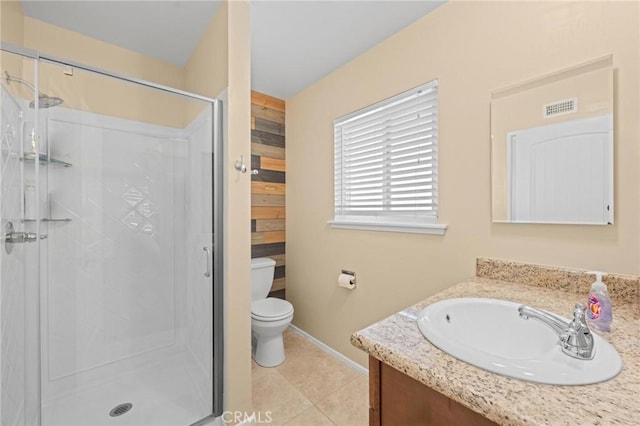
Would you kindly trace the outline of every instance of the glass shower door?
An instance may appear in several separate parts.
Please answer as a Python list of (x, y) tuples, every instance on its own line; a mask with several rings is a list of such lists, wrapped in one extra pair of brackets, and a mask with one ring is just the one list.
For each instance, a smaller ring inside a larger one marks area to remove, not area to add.
[(213, 414), (213, 284), (212, 264), (213, 236), (213, 111), (210, 103), (56, 63), (40, 61), (40, 90), (65, 102), (42, 110), (38, 126), (48, 161), (42, 172), (47, 178), (40, 188), (44, 230), (49, 236), (42, 242), (41, 281), (42, 424), (47, 426), (124, 425), (189, 425)]
[(0, 50), (0, 71), (2, 75), (0, 86), (0, 215), (1, 219), (0, 274), (0, 424), (4, 426), (35, 425), (39, 422), (39, 403), (38, 314), (38, 274), (39, 220), (35, 213), (37, 209), (38, 172), (39, 158), (33, 154), (39, 148), (33, 131), (38, 113), (33, 78), (36, 64), (34, 60)]

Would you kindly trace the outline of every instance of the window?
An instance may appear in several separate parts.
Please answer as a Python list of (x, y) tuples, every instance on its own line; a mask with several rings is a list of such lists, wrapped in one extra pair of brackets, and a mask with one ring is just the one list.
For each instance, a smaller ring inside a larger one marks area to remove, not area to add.
[(335, 193), (335, 219), (329, 223), (333, 227), (408, 232), (443, 234), (447, 226), (437, 224), (437, 161), (438, 133), (437, 128), (438, 82), (435, 80), (335, 120), (334, 125), (335, 138), (334, 171)]

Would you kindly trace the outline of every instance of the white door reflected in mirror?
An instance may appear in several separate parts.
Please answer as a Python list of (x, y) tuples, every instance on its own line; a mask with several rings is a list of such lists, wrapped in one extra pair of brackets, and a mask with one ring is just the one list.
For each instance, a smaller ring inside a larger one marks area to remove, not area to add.
[(613, 223), (612, 162), (613, 130), (612, 114), (568, 121), (549, 125), (509, 132), (507, 136), (508, 188), (508, 220), (512, 222), (608, 224)]

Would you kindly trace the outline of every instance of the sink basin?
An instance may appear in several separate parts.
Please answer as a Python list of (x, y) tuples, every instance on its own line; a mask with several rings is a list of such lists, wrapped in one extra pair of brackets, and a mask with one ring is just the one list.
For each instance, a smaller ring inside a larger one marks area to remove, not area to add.
[(501, 375), (539, 383), (562, 385), (580, 385), (596, 383), (608, 380), (616, 376), (622, 368), (622, 360), (614, 347), (599, 336), (593, 332), (595, 355), (590, 361), (573, 358), (562, 352), (557, 334), (548, 326), (537, 320), (520, 318), (518, 308), (521, 304), (502, 300), (479, 298), (457, 298), (444, 300), (430, 305), (421, 310), (417, 319), (418, 326), (422, 334), (434, 345), (445, 352), (461, 360), (478, 367)]

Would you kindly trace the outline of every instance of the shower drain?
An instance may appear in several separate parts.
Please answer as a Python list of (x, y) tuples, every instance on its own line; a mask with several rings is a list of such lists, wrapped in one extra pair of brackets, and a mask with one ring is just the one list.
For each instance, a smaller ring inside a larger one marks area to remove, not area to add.
[(112, 417), (117, 417), (122, 415), (125, 414), (130, 411), (132, 407), (132, 403), (122, 403), (124, 404), (120, 404), (112, 409), (108, 414)]

